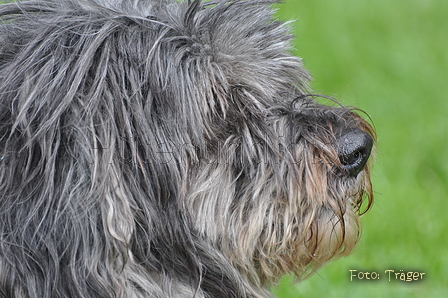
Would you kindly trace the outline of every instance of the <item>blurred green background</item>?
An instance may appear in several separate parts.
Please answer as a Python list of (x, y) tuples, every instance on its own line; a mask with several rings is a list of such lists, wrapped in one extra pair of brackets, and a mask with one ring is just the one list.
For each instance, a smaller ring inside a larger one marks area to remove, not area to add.
[[(334, 96), (344, 104), (357, 106), (369, 114), (377, 131), (378, 137), (377, 155), (372, 177), (375, 191), (375, 203), (373, 209), (363, 217), (363, 238), (352, 255), (332, 263), (304, 282), (295, 285), (288, 276), (273, 290), (278, 298), (324, 297), (448, 297), (448, 63), (448, 0), (379, 0), (371, 1), (349, 0), (286, 0), (279, 7), (278, 17), (285, 20), (294, 19), (295, 53), (304, 59), (304, 64), (314, 77), (313, 87), (316, 92)], [(388, 281), (385, 269), (425, 272), (421, 282)], [(350, 269), (381, 273), (378, 281), (350, 281)]]

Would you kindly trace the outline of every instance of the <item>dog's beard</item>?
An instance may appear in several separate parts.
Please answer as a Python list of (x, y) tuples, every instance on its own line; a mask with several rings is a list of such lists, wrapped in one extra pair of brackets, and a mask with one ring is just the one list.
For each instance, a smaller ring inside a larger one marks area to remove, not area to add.
[[(296, 153), (274, 150), (284, 155), (257, 155), (258, 162), (247, 165), (241, 164), (241, 146), (227, 147), (228, 156), (235, 156), (234, 162), (212, 162), (191, 168), (190, 179), (185, 187), (187, 191), (180, 201), (182, 208), (190, 220), (194, 230), (216, 248), (241, 272), (247, 283), (258, 288), (276, 282), (283, 275), (293, 272), (298, 279), (305, 279), (330, 260), (350, 254), (359, 239), (360, 233), (360, 213), (370, 208), (373, 199), (368, 166), (355, 177), (347, 177), (341, 171), (336, 152), (329, 147), (316, 149), (316, 142), (293, 146)], [(367, 207), (362, 207), (363, 203), (367, 202)]]

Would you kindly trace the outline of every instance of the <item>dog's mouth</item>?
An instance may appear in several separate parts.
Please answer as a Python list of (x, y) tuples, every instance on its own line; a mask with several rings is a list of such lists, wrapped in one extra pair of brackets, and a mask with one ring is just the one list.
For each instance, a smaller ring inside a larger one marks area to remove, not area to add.
[[(350, 254), (360, 238), (360, 216), (370, 210), (373, 204), (373, 193), (370, 179), (371, 155), (374, 149), (374, 133), (370, 134), (369, 130), (355, 128), (343, 131), (338, 141), (327, 146), (317, 146), (311, 142), (299, 151), (301, 155), (310, 153), (314, 158), (303, 157), (297, 158), (303, 162), (297, 165), (295, 177), (301, 177), (296, 187), (292, 187), (288, 192), (289, 200), (298, 199), (296, 213), (290, 208), (284, 208), (284, 218), (294, 218), (287, 222), (283, 223), (284, 236), (279, 236), (282, 232), (272, 235), (266, 233), (263, 242), (266, 243), (265, 252), (258, 254), (268, 256), (268, 258), (257, 259), (262, 268), (269, 268), (260, 273), (273, 277), (293, 271), (298, 279), (304, 279), (310, 276), (320, 267), (330, 261)], [(286, 233), (295, 233), (295, 237), (291, 237)], [(278, 256), (268, 253), (274, 250)], [(320, 140), (319, 144), (330, 144)]]

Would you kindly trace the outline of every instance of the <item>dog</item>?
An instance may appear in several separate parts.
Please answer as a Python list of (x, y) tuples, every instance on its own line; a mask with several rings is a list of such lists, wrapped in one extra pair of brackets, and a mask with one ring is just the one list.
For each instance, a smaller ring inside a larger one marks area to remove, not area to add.
[(273, 18), (272, 0), (214, 0), (210, 1), (144, 0), (34, 0), (2, 4), (0, 12), (0, 297), (35, 298), (66, 297), (198, 297), (273, 297), (268, 288), (291, 271), (300, 282), (329, 261), (349, 254), (359, 239), (360, 231), (359, 216), (370, 209), (373, 201), (369, 159), (375, 143), (375, 131), (356, 108), (343, 106), (336, 102), (326, 105), (309, 88), (310, 77), (300, 59), (291, 54), (290, 26)]

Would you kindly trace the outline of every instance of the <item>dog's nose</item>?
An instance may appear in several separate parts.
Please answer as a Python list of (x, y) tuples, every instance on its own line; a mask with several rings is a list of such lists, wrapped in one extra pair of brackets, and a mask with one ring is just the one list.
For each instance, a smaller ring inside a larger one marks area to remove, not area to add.
[(341, 137), (338, 141), (338, 146), (337, 148), (338, 152), (338, 156), (341, 162), (346, 173), (351, 176), (355, 177), (362, 171), (366, 164), (370, 155), (374, 142), (372, 137), (367, 133), (359, 129), (352, 129), (344, 132)]

